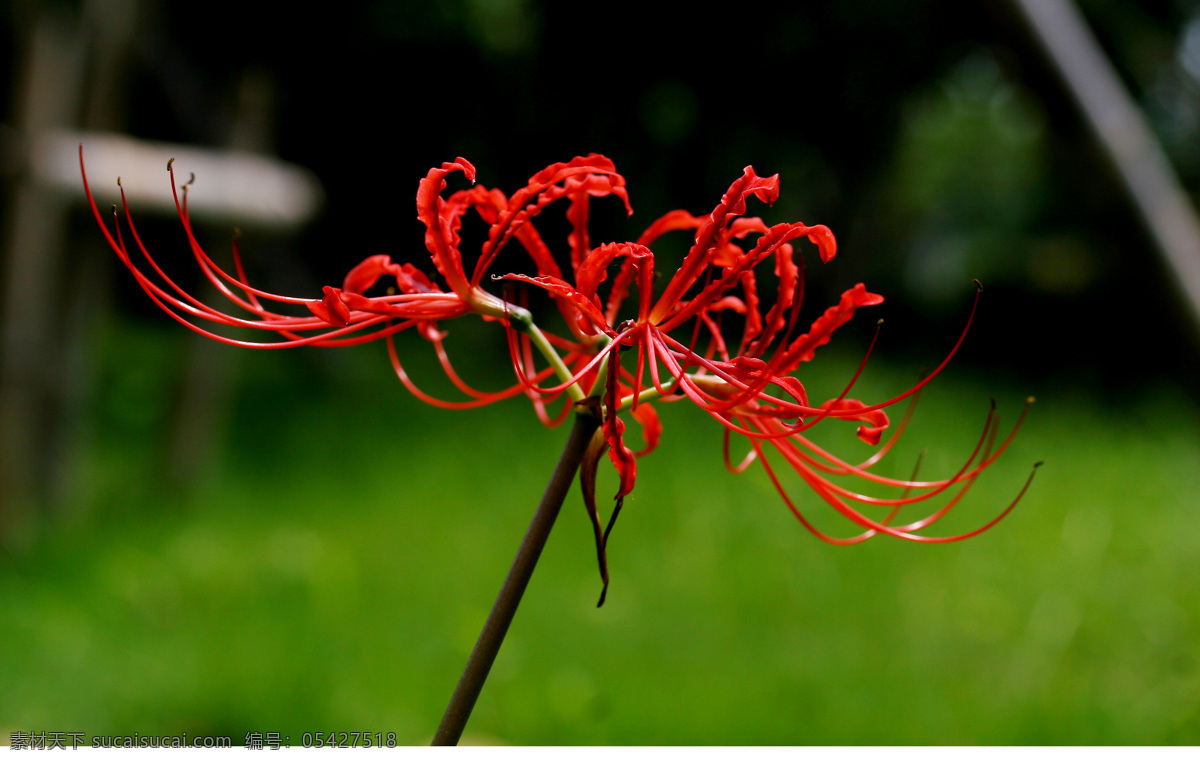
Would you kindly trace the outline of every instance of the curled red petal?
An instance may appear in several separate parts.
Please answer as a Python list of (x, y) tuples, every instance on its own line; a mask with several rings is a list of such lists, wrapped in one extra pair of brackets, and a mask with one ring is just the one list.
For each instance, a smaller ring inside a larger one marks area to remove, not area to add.
[(838, 304), (827, 309), (812, 325), (809, 331), (792, 342), (776, 364), (781, 373), (794, 369), (798, 364), (812, 359), (816, 348), (827, 343), (835, 330), (852, 318), (857, 308), (880, 304), (885, 300), (881, 295), (867, 292), (864, 284), (860, 283), (843, 293)]
[(487, 224), (493, 224), (507, 205), (507, 199), (502, 191), (498, 189), (489, 189), (481, 184), (476, 184), (471, 187), (454, 192), (447, 200), (448, 214), (454, 214), (459, 222), (463, 213), (469, 208), (474, 209)]
[(400, 291), (407, 294), (417, 294), (432, 293), (440, 291), (430, 280), (427, 276), (410, 263), (406, 263), (399, 267), (399, 272), (394, 274)]
[(878, 445), (882, 434), (891, 423), (885, 411), (878, 409), (871, 409), (861, 401), (853, 399), (833, 399), (822, 404), (821, 409), (830, 408), (828, 416), (839, 419), (866, 422), (857, 429), (858, 438), (871, 445)]
[(761, 217), (740, 217), (731, 221), (728, 227), (728, 235), (732, 238), (742, 239), (752, 233), (767, 233), (768, 227)]
[(587, 167), (596, 172), (601, 173), (607, 172), (616, 173), (615, 165), (612, 160), (601, 154), (593, 153), (582, 156), (577, 156), (566, 162), (558, 162), (550, 164), (530, 177), (527, 183), (527, 188), (542, 187), (556, 183), (564, 177), (562, 173), (567, 170), (583, 167)]
[(739, 314), (745, 314), (747, 310), (746, 303), (739, 298), (733, 295), (726, 295), (708, 306), (706, 312), (716, 312), (724, 310), (730, 310)]
[[(509, 206), (509, 201), (499, 189), (489, 189), (477, 184), (471, 188), (458, 191), (449, 198), (448, 205), (458, 205), (454, 211), (454, 228), (456, 235), (461, 225), (461, 214), (468, 208), (474, 208), (483, 221), (491, 225), (496, 223)], [(539, 275), (551, 275), (561, 277), (561, 273), (549, 249), (542, 240), (536, 229), (530, 223), (526, 222), (518, 227), (514, 227), (514, 235), (521, 243), (536, 265)]]
[(624, 443), (623, 435), (625, 431), (625, 425), (617, 413), (619, 388), (617, 375), (619, 364), (618, 343), (613, 343), (609, 361), (606, 394), (607, 414), (602, 425), (605, 438), (609, 446), (609, 456), (620, 477), (619, 489), (616, 496), (619, 510), (621, 499), (632, 491), (635, 485), (637, 468), (635, 455)]
[(809, 233), (814, 228), (799, 222), (774, 225), (760, 236), (754, 247), (735, 262), (725, 267), (720, 277), (711, 281), (683, 306), (666, 308), (661, 297), (650, 316), (661, 322), (662, 329), (669, 331), (689, 319), (727, 291), (740, 280), (742, 274), (754, 268), (763, 260), (794, 239)]
[(605, 244), (595, 248), (579, 266), (576, 281), (579, 291), (599, 304), (598, 288), (607, 276), (607, 269), (613, 260), (619, 257), (626, 258), (638, 278), (640, 316), (649, 306), (653, 281), (654, 255), (649, 248), (639, 244), (626, 242)]
[(835, 257), (837, 250), (836, 240), (831, 230), (827, 227), (823, 225), (815, 225), (807, 235), (810, 241), (818, 246), (820, 256), (823, 262), (827, 262)]
[(393, 263), (388, 255), (381, 254), (366, 258), (349, 272), (344, 280), (342, 289), (346, 292), (358, 294), (362, 294), (376, 283), (381, 276), (388, 274), (395, 276), (400, 273), (400, 266)]
[(573, 228), (567, 238), (571, 251), (571, 265), (576, 274), (591, 249), (588, 227), (591, 197), (602, 197), (614, 193), (625, 202), (626, 209), (630, 210), (626, 188), (616, 184), (611, 176), (589, 174), (585, 176), (569, 178), (562, 188), (563, 193), (571, 200), (566, 216)]
[(672, 311), (679, 300), (711, 262), (715, 248), (724, 244), (725, 229), (729, 222), (745, 212), (747, 199), (752, 195), (767, 203), (772, 203), (778, 198), (779, 190), (778, 174), (765, 178), (757, 175), (751, 166), (747, 166), (741, 177), (732, 184), (723, 196), (721, 201), (696, 232), (694, 243), (677, 272), (651, 311), (651, 319), (657, 322)]
[(769, 310), (763, 322), (762, 330), (746, 351), (752, 355), (761, 355), (778, 333), (787, 323), (784, 312), (793, 306), (800, 271), (793, 259), (794, 250), (791, 244), (785, 243), (776, 248), (775, 274), (778, 278), (776, 301)]
[(338, 290), (326, 285), (323, 289), (325, 297), (321, 300), (308, 301), (306, 305), (312, 313), (330, 325), (343, 327), (348, 325), (351, 317), (349, 308), (342, 302)]
[(531, 277), (520, 274), (509, 273), (499, 278), (522, 281), (542, 288), (551, 294), (564, 299), (595, 326), (595, 330), (577, 323), (579, 330), (586, 334), (595, 334), (598, 330), (610, 334), (614, 334), (609, 326), (598, 304), (563, 280), (552, 276)]
[(454, 162), (443, 163), (440, 168), (432, 168), (424, 179), (420, 181), (416, 198), (418, 218), (426, 227), (425, 244), (437, 269), (447, 280), (450, 286), (461, 298), (468, 299), (471, 290), (463, 269), (461, 254), (458, 249), (458, 235), (452, 224), (453, 218), (444, 211), (445, 200), (440, 195), (446, 187), (445, 177), (455, 171), (462, 171), (472, 183), (475, 178), (475, 167), (460, 157)]
[(634, 457), (642, 457), (652, 452), (659, 444), (663, 428), (661, 421), (654, 407), (648, 403), (641, 403), (629, 412), (642, 428), (642, 434), (645, 444), (644, 448), (634, 453)]
[(488, 240), (483, 247), (472, 277), (472, 283), (478, 285), (499, 251), (513, 234), (523, 226), (545, 206), (566, 192), (554, 192), (543, 195), (549, 188), (576, 176), (597, 175), (611, 176), (613, 180), (609, 192), (620, 196), (630, 211), (627, 196), (624, 192), (625, 179), (617, 173), (611, 160), (599, 154), (591, 154), (581, 157), (576, 157), (568, 162), (553, 164), (532, 176), (526, 186), (516, 192), (509, 198), (507, 207), (489, 230)]
[(644, 245), (648, 245), (665, 233), (677, 230), (697, 229), (704, 224), (705, 218), (693, 216), (685, 210), (677, 209), (665, 214), (652, 223), (638, 238), (637, 243)]

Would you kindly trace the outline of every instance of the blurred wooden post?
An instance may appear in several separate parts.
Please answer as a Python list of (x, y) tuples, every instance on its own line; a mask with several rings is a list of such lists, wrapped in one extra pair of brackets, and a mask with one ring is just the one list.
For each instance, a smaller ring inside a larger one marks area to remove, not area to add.
[[(67, 265), (69, 209), (83, 200), (78, 161), (78, 144), (86, 143), (93, 186), (101, 198), (119, 173), (126, 173), (126, 187), (138, 200), (141, 211), (176, 215), (164, 169), (167, 157), (178, 156), (177, 169), (196, 171), (206, 179), (206, 193), (189, 207), (195, 220), (234, 220), (276, 233), (296, 231), (318, 211), (322, 195), (319, 183), (309, 171), (245, 149), (261, 151), (271, 142), (271, 83), (262, 76), (246, 77), (228, 150), (203, 149), (183, 144), (152, 144), (119, 134), (125, 112), (122, 96), (127, 61), (140, 16), (155, 0), (84, 0), (82, 13), (52, 13), (36, 2), (22, 3), (15, 14), (18, 44), (14, 140), (19, 169), (9, 180), (0, 248), (3, 283), (0, 331), (0, 549), (13, 548), (32, 536), (39, 515), (61, 506), (72, 490), (78, 453), (86, 440), (85, 424), (92, 376), (86, 351), (103, 306), (112, 262), (111, 253)], [(168, 471), (187, 482), (210, 448), (224, 387), (223, 372), (211, 357), (216, 347), (206, 340), (198, 342), (181, 399), (179, 426), (167, 460)], [(69, 130), (82, 122), (91, 132)]]
[[(66, 200), (35, 180), (25, 162), (9, 186), (2, 250), (8, 254), (4, 263), (3, 320), (0, 327), (0, 542), (13, 543), (26, 535), (42, 498), (38, 485), (49, 468), (44, 459), (47, 427), (57, 377), (56, 326), (64, 306), (57, 291), (62, 275), (61, 258), (69, 210)], [(17, 57), (17, 72), (24, 72), (17, 84), (15, 112), (20, 141), (26, 149), (32, 138), (52, 128), (78, 120), (85, 60), (78, 22), (70, 17), (46, 13), (33, 20), (23, 40), (26, 49)]]
[(1077, 104), (1095, 136), (1112, 161), (1136, 209), (1154, 241), (1179, 292), (1191, 312), (1196, 327), (1200, 329), (1200, 219), (1191, 200), (1146, 121), (1072, 0), (1013, 0)]

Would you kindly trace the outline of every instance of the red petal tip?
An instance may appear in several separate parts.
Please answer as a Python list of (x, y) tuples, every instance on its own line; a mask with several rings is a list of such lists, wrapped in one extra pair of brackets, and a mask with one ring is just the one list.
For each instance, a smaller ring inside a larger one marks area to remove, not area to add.
[(870, 445), (875, 446), (879, 445), (882, 434), (886, 428), (886, 425), (881, 427), (869, 427), (865, 425), (860, 425), (857, 429), (857, 435), (861, 440)]
[(807, 235), (810, 241), (818, 246), (820, 258), (823, 262), (827, 262), (835, 257), (837, 250), (837, 245), (836, 240), (831, 230), (827, 227), (823, 225), (812, 226), (812, 230)]
[(456, 157), (455, 164), (460, 165), (465, 176), (473, 185), (476, 180), (476, 169), (472, 163), (462, 157)]
[(313, 314), (327, 323), (334, 326), (347, 326), (350, 320), (350, 311), (342, 301), (337, 289), (325, 285), (323, 289), (325, 295), (324, 299), (310, 301), (305, 304)]

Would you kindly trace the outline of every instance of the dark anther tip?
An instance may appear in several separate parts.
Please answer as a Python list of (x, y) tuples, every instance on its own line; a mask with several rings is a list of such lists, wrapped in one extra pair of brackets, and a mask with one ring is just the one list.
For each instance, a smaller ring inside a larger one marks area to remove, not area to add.
[(233, 230), (233, 237), (236, 239), (240, 239), (242, 236), (242, 232), (240, 228), (236, 227)]
[(1033, 465), (1033, 469), (1037, 469), (1044, 465), (1044, 461), (1038, 461)]
[(172, 167), (172, 165), (175, 160), (173, 157), (169, 159), (167, 163), (167, 167), (168, 171), (170, 171)]
[(884, 319), (881, 318), (877, 320), (877, 327), (882, 327), (885, 323)]
[(973, 281), (977, 288), (978, 289), (976, 290), (981, 292), (983, 290), (983, 286), (980, 280), (978, 279), (973, 279)]
[(192, 173), (189, 173), (189, 179), (185, 185), (189, 185), (193, 184), (195, 180), (195, 176), (194, 172), (190, 172)]
[(111, 211), (114, 216), (118, 215), (117, 214), (117, 207), (114, 203), (112, 206), (111, 204)]
[(117, 184), (120, 188), (122, 185), (122, 180), (121, 176), (118, 176), (117, 179)]

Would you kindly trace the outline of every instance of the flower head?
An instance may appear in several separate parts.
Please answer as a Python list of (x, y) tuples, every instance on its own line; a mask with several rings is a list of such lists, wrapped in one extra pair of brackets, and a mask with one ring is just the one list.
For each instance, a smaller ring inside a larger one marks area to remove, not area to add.
[[(569, 325), (607, 365), (605, 377), (593, 386), (604, 396), (604, 441), (620, 477), (614, 518), (637, 479), (637, 456), (625, 443), (624, 411), (643, 425), (649, 450), (659, 441), (661, 426), (649, 400), (689, 400), (722, 423), (727, 467), (737, 473), (758, 460), (798, 520), (819, 538), (834, 543), (857, 543), (879, 534), (920, 541), (948, 541), (970, 537), (994, 525), (1000, 517), (969, 533), (943, 537), (917, 534), (945, 516), (977, 478), (1007, 448), (1017, 428), (996, 447), (997, 417), (990, 410), (977, 446), (959, 470), (937, 481), (882, 477), (872, 471), (901, 435), (912, 410), (873, 456), (858, 465), (843, 461), (811, 440), (809, 431), (826, 419), (854, 423), (860, 439), (877, 447), (892, 424), (885, 410), (913, 396), (943, 369), (965, 338), (970, 319), (954, 347), (933, 372), (911, 389), (878, 404), (849, 397), (857, 372), (840, 395), (816, 406), (796, 373), (858, 310), (882, 304), (883, 297), (856, 283), (802, 333), (796, 329), (804, 295), (804, 263), (793, 243), (802, 238), (814, 244), (821, 262), (828, 262), (838, 253), (835, 239), (828, 227), (797, 222), (768, 226), (761, 218), (745, 216), (750, 197), (771, 204), (779, 197), (779, 176), (762, 177), (748, 166), (709, 215), (695, 216), (683, 210), (673, 210), (652, 223), (635, 242), (602, 244), (577, 261), (573, 284), (559, 275), (510, 273), (505, 277), (543, 288), (563, 304)], [(776, 454), (824, 501), (863, 530), (855, 536), (839, 539), (818, 529), (793, 502), (768, 452)], [(653, 245), (664, 233), (693, 231), (693, 242), (677, 271), (663, 285), (656, 284)], [(895, 499), (871, 496), (840, 487), (837, 478), (860, 478), (903, 494)], [(922, 519), (895, 526), (896, 514), (906, 506), (941, 498), (941, 504)], [(731, 437), (744, 436), (750, 444), (745, 457), (736, 465), (729, 455)], [(758, 276), (770, 266), (775, 284), (773, 296), (760, 294)], [(609, 286), (603, 289), (613, 263), (620, 263)], [(630, 311), (621, 310), (636, 289), (636, 302)], [(883, 508), (882, 517), (870, 517), (870, 508)]]
[[(595, 198), (616, 197), (631, 215), (625, 181), (608, 158), (592, 154), (546, 167), (510, 196), (475, 183), (476, 169), (462, 157), (429, 170), (416, 193), (417, 218), (425, 225), (424, 245), (435, 274), (381, 254), (368, 257), (349, 271), (340, 287), (324, 286), (321, 297), (287, 297), (250, 286), (234, 238), (232, 274), (220, 267), (196, 241), (187, 212), (187, 183), (180, 193), (168, 162), (177, 210), (197, 266), (230, 306), (211, 307), (179, 287), (149, 252), (138, 233), (121, 192), (132, 253), (114, 207), (114, 228), (107, 228), (84, 177), (88, 200), (108, 242), (151, 299), (181, 324), (224, 343), (250, 347), (336, 346), (384, 339), (397, 376), (419, 399), (448, 408), (468, 408), (524, 393), (547, 424), (561, 422), (574, 404), (588, 403), (603, 423), (583, 466), (585, 497), (595, 528), (602, 571), (606, 541), (624, 498), (636, 485), (637, 459), (655, 448), (663, 430), (652, 402), (688, 400), (722, 424), (727, 469), (738, 473), (757, 460), (799, 521), (816, 536), (836, 544), (856, 543), (880, 534), (918, 541), (954, 541), (985, 531), (1013, 508), (1015, 500), (997, 518), (969, 533), (933, 537), (922, 534), (955, 506), (978, 477), (1007, 448), (1025, 415), (997, 447), (998, 419), (990, 409), (976, 447), (953, 475), (931, 480), (889, 478), (872, 471), (905, 430), (912, 406), (883, 443), (892, 422), (885, 410), (915, 395), (946, 366), (965, 338), (971, 319), (943, 361), (916, 386), (884, 402), (868, 403), (849, 396), (862, 365), (839, 395), (818, 405), (811, 402), (797, 371), (859, 310), (879, 305), (884, 299), (857, 283), (801, 332), (799, 318), (804, 299), (805, 266), (796, 244), (808, 240), (824, 263), (837, 255), (836, 241), (828, 227), (797, 222), (772, 225), (746, 214), (751, 197), (771, 205), (779, 196), (779, 176), (762, 177), (748, 166), (707, 216), (676, 210), (659, 217), (633, 242), (592, 244), (589, 228), (590, 205)], [(460, 379), (446, 355), (440, 323), (470, 314), (503, 324), (517, 382), (498, 392), (481, 392)], [(441, 367), (466, 400), (444, 402), (415, 387), (401, 364), (392, 335), (413, 327), (435, 347)], [(547, 292), (565, 321), (568, 334), (558, 337), (541, 329), (525, 307), (483, 289), (485, 276), (505, 279)], [(821, 499), (862, 530), (850, 537), (835, 537), (817, 528), (795, 504), (779, 474), (782, 463)], [(860, 439), (879, 449), (857, 465), (839, 458), (812, 441), (810, 431), (827, 420), (851, 423)], [(562, 268), (536, 228), (536, 217), (559, 200), (566, 203), (568, 264)], [(615, 507), (604, 532), (594, 503), (595, 465), (606, 450), (620, 477)], [(660, 284), (652, 244), (676, 230), (692, 232), (692, 244), (673, 275)], [(489, 228), (472, 263), (464, 255), (460, 234), (464, 216), (473, 211)], [(265, 330), (279, 339), (249, 342), (219, 334), (220, 326)], [(625, 444), (625, 412), (642, 427), (646, 447), (636, 454)], [(840, 478), (859, 478), (900, 496), (872, 496), (842, 487)], [(919, 520), (896, 524), (899, 510), (929, 500), (939, 505)], [(729, 453), (734, 436), (748, 439), (746, 455), (735, 464)], [(459, 172), (472, 185), (446, 195), (447, 177)], [(762, 294), (758, 284), (768, 267), (774, 293)], [(557, 416), (546, 407), (560, 397), (567, 399)], [(508, 248), (515, 238), (526, 256), (514, 258)]]

